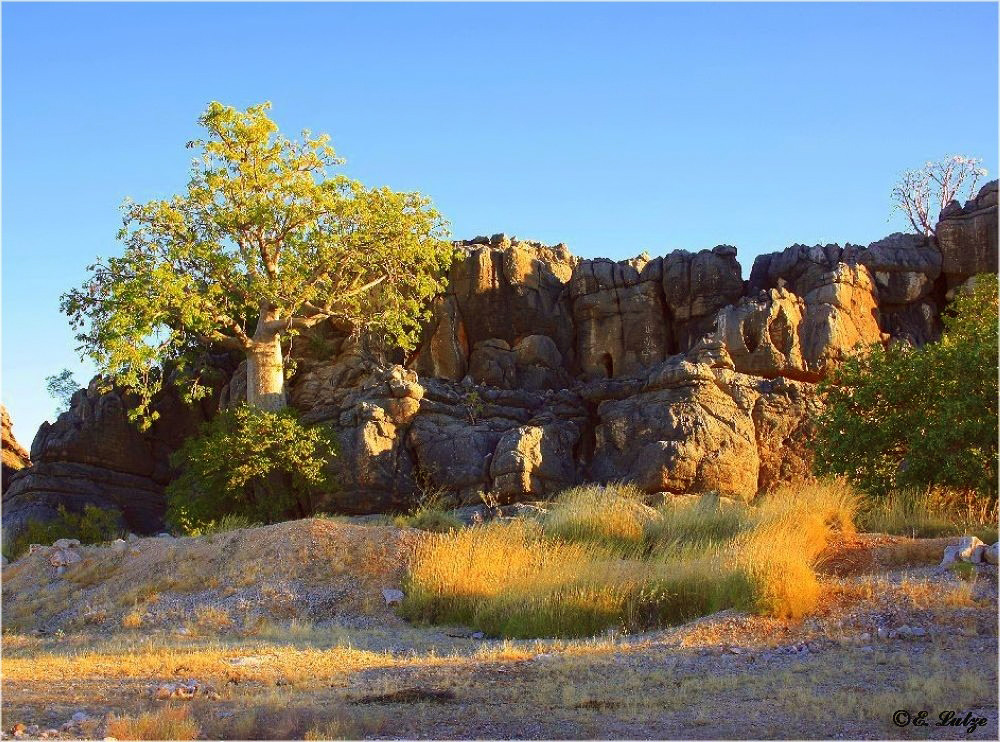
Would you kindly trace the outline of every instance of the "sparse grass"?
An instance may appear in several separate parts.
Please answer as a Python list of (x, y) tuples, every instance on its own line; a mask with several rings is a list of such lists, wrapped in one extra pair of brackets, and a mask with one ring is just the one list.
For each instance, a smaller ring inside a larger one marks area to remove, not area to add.
[[(970, 607), (976, 605), (973, 596), (973, 583), (964, 581), (957, 584), (951, 584), (937, 580), (904, 578), (899, 589), (900, 594), (916, 609), (925, 609), (935, 607), (958, 608)], [(975, 568), (971, 565), (964, 565), (971, 568), (975, 575)]]
[(112, 716), (108, 722), (108, 735), (120, 740), (194, 740), (198, 738), (200, 731), (198, 724), (192, 719), (188, 708), (182, 707), (167, 706), (161, 709), (136, 716)]
[(803, 616), (815, 606), (821, 591), (812, 566), (834, 532), (853, 532), (853, 514), (858, 500), (851, 489), (838, 481), (783, 489), (752, 507), (711, 497), (673, 502), (655, 510), (641, 503), (641, 495), (632, 487), (577, 487), (563, 494), (538, 522), (527, 519), (490, 523), (428, 538), (418, 546), (409, 576), (402, 613), (412, 619), (470, 624), (494, 636), (523, 637), (590, 635), (611, 627), (633, 630), (685, 621), (729, 606), (792, 619)]
[(997, 501), (967, 493), (933, 489), (922, 491), (913, 489), (894, 492), (884, 498), (871, 498), (864, 503), (858, 514), (858, 526), (867, 531), (909, 536), (913, 538), (931, 538), (955, 535), (975, 535), (988, 544), (996, 542), (998, 535), (998, 508)]
[(208, 633), (228, 630), (233, 627), (234, 621), (228, 612), (219, 607), (211, 605), (199, 605), (195, 610), (195, 618), (194, 625), (199, 632), (204, 633)]

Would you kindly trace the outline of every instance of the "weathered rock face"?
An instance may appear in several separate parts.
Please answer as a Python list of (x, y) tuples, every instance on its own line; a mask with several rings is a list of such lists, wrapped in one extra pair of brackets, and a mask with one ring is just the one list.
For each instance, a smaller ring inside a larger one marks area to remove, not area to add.
[[(3, 529), (8, 538), (30, 520), (46, 521), (56, 517), (59, 504), (79, 513), (88, 503), (120, 514), (122, 525), (138, 533), (150, 533), (162, 527), (165, 505), (163, 491), (171, 476), (169, 456), (217, 407), (217, 394), (192, 407), (184, 404), (173, 387), (168, 387), (153, 403), (161, 417), (143, 434), (127, 418), (129, 401), (118, 391), (100, 392), (96, 378), (87, 389), (78, 390), (72, 399), (70, 409), (59, 416), (55, 423), (43, 423), (36, 434), (31, 447), (32, 466), (12, 474), (3, 494)], [(214, 378), (218, 389), (232, 368), (227, 357), (214, 358), (221, 371)], [(206, 373), (204, 381), (213, 380)]]
[(662, 261), (633, 264), (601, 259), (582, 261), (575, 269), (570, 280), (569, 289), (577, 340), (576, 349), (579, 368), (587, 378), (607, 378), (634, 375), (653, 364), (663, 360), (673, 349), (672, 333), (661, 282)]
[(715, 339), (725, 347), (737, 371), (771, 378), (779, 376), (794, 379), (816, 381), (848, 354), (883, 339), (878, 324), (878, 306), (875, 286), (867, 268), (858, 264), (838, 263), (826, 273), (815, 271), (798, 283), (809, 290), (800, 297), (784, 288), (763, 290), (756, 299), (742, 299), (739, 304), (724, 308), (719, 312)]
[(744, 289), (736, 247), (721, 245), (710, 250), (704, 250), (694, 254), (684, 251), (675, 251), (663, 259), (662, 276), (664, 295), (672, 317), (673, 336), (679, 349), (687, 349), (693, 346), (699, 339), (713, 331), (717, 312), (725, 306), (736, 303), (743, 294)]
[(504, 234), (456, 244), (460, 257), (450, 270), (447, 292), (436, 302), (433, 316), (419, 350), (405, 365), (422, 375), (458, 381), (464, 377), (468, 369), (470, 351), (480, 342), (502, 339), (510, 348), (527, 335), (544, 335), (551, 339), (562, 356), (568, 359), (572, 356), (573, 330), (568, 300), (562, 289), (578, 262), (563, 245), (550, 247), (534, 242), (512, 240)]
[(28, 453), (13, 436), (12, 424), (6, 407), (0, 405), (0, 431), (2, 431), (2, 489), (6, 490), (8, 480), (16, 472), (31, 465)]
[(996, 272), (998, 261), (998, 181), (994, 180), (983, 186), (975, 198), (967, 202), (963, 207), (954, 202), (942, 212), (934, 234), (942, 257), (942, 271), (947, 281), (948, 289), (956, 286), (975, 274), (987, 272)]
[[(444, 493), (465, 504), (493, 498), (503, 503), (547, 496), (577, 482), (628, 480), (650, 493), (715, 491), (744, 499), (810, 473), (810, 422), (819, 407), (813, 385), (852, 352), (893, 337), (920, 344), (939, 337), (941, 312), (953, 288), (977, 272), (996, 269), (996, 182), (967, 205), (944, 212), (936, 240), (898, 233), (866, 246), (796, 246), (757, 258), (745, 283), (732, 246), (621, 261), (576, 259), (561, 245), (551, 247), (498, 235), (455, 244), (460, 254), (416, 351), (407, 357), (352, 338), (346, 329), (323, 324), (288, 348), (297, 365), (289, 384), (289, 400), (306, 422), (327, 425), (337, 436), (340, 452), (330, 466), (340, 486), (319, 504), (320, 509), (367, 513), (408, 508), (428, 493)], [(127, 423), (121, 396), (79, 391), (70, 412), (40, 430), (33, 447), (34, 467), (13, 476), (4, 498), (4, 525), (50, 515), (60, 502), (80, 507), (84, 501), (118, 509), (134, 531), (159, 529), (169, 452), (218, 406), (245, 399), (245, 369), (231, 361), (217, 398), (188, 413), (173, 396), (163, 398), (163, 417), (150, 433), (140, 434)]]

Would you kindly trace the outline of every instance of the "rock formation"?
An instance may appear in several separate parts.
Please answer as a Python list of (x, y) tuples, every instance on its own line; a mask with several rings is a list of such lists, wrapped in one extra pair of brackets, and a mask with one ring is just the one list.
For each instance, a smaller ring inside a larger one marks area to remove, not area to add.
[(0, 430), (2, 430), (2, 491), (6, 490), (9, 478), (16, 472), (31, 465), (28, 452), (23, 448), (13, 435), (12, 424), (6, 407), (0, 405)]
[[(492, 498), (502, 503), (548, 496), (579, 481), (629, 480), (649, 493), (714, 491), (747, 500), (783, 481), (808, 475), (810, 420), (819, 406), (813, 385), (857, 348), (895, 338), (921, 344), (937, 338), (948, 292), (976, 273), (997, 270), (996, 181), (963, 207), (956, 204), (943, 212), (936, 239), (897, 233), (867, 246), (797, 245), (756, 259), (745, 282), (733, 246), (620, 261), (575, 258), (563, 245), (548, 246), (498, 235), (455, 244), (459, 254), (415, 353), (375, 349), (333, 325), (322, 325), (290, 347), (297, 369), (289, 384), (289, 399), (308, 423), (328, 425), (339, 441), (340, 455), (330, 464), (340, 485), (320, 507), (351, 514), (404, 509), (432, 491), (466, 504)], [(90, 502), (117, 509), (136, 532), (158, 529), (163, 510), (162, 488), (171, 475), (167, 454), (218, 406), (245, 399), (245, 368), (227, 360), (229, 381), (197, 410), (185, 410), (172, 392), (163, 395), (164, 415), (149, 433), (140, 434), (125, 420), (125, 401), (116, 393), (78, 392), (71, 411), (40, 429), (32, 448), (33, 467), (13, 476), (4, 498), (4, 528), (50, 513), (59, 502)]]
[[(155, 399), (153, 407), (160, 417), (147, 431), (141, 432), (128, 418), (129, 399), (117, 390), (102, 392), (96, 377), (86, 389), (79, 389), (72, 398), (69, 410), (61, 414), (55, 423), (44, 422), (32, 441), (31, 466), (14, 473), (6, 483), (3, 495), (3, 530), (8, 538), (30, 520), (49, 520), (56, 516), (59, 504), (79, 513), (88, 503), (120, 513), (122, 526), (139, 533), (152, 533), (162, 527), (165, 510), (164, 488), (172, 476), (169, 455), (212, 414), (217, 404), (218, 393), (192, 406), (184, 404), (172, 384)], [(224, 355), (215, 358), (221, 372), (215, 376), (216, 388), (231, 374), (234, 364)], [(213, 381), (206, 373), (202, 380)]]

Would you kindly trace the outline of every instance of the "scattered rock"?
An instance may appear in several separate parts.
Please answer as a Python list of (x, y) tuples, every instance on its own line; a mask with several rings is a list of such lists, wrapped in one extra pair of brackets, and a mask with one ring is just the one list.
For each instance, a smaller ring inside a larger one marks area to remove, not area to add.
[(120, 552), (125, 552), (129, 547), (129, 543), (123, 539), (118, 538), (111, 542), (110, 547), (113, 551)]
[(382, 592), (386, 605), (398, 605), (402, 603), (404, 596), (404, 592), (398, 589), (382, 588)]
[(79, 562), (83, 559), (78, 552), (68, 548), (55, 548), (53, 552), (49, 555), (49, 563), (53, 566), (58, 567), (62, 567)]
[(1000, 546), (1000, 541), (986, 548), (983, 554), (984, 560), (987, 564), (998, 565), (998, 546)]
[(74, 547), (79, 547), (81, 544), (80, 540), (76, 539), (63, 538), (56, 541), (52, 544), (52, 548), (61, 549), (66, 549)]
[(957, 543), (946, 547), (942, 561), (940, 566), (947, 566), (958, 561), (967, 562), (971, 562), (976, 549), (984, 543), (974, 536), (967, 536), (959, 539)]

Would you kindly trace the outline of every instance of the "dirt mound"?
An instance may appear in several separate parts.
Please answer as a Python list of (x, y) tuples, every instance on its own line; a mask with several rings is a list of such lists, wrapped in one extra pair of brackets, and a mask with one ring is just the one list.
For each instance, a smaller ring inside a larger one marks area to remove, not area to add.
[(195, 538), (143, 538), (118, 547), (75, 547), (82, 560), (66, 566), (62, 573), (49, 562), (54, 550), (40, 549), (9, 566), (3, 573), (3, 625), (23, 631), (38, 630), (44, 633), (90, 627), (112, 631), (123, 628), (160, 627), (195, 633), (200, 629), (246, 631), (263, 622), (289, 619), (357, 625), (398, 621), (385, 604), (381, 588), (398, 588), (419, 532), (382, 525), (353, 525), (333, 519), (307, 519)]

